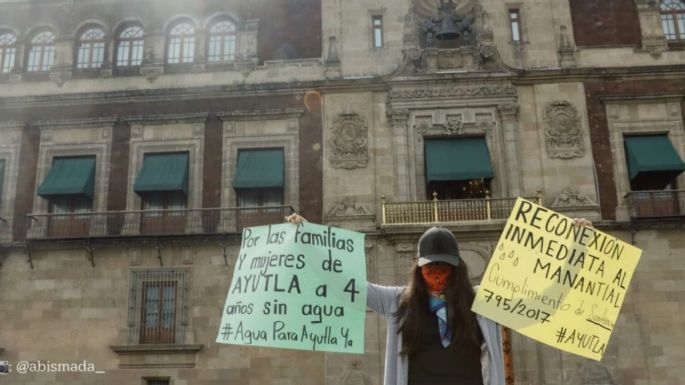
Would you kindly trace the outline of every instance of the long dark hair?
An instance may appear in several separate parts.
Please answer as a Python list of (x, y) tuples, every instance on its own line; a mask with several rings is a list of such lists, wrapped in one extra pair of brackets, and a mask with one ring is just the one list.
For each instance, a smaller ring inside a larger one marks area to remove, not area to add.
[[(462, 260), (453, 270), (447, 281), (445, 295), (448, 319), (448, 326), (452, 332), (452, 337), (450, 348), (480, 348), (482, 336), (474, 313), (470, 310), (475, 297), (475, 293), (468, 278), (468, 269)], [(395, 314), (400, 323), (398, 333), (402, 333), (403, 347), (401, 354), (408, 355), (417, 351), (422, 341), (422, 329), (428, 316), (432, 316), (429, 309), (429, 293), (417, 262), (415, 262), (410, 271), (410, 278), (409, 283), (402, 293), (398, 310)]]

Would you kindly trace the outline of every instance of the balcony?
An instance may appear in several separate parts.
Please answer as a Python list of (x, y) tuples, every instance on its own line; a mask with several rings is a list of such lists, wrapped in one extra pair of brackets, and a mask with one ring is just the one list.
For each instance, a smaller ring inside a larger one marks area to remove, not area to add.
[[(384, 197), (382, 201), (382, 226), (431, 224), (442, 223), (500, 221), (505, 221), (508, 217), (515, 204), (517, 198), (491, 198), (488, 194), (485, 198), (479, 199), (438, 200), (435, 193), (433, 200), (427, 201), (401, 202), (386, 202)], [(524, 198), (542, 205), (542, 195), (539, 194), (535, 197)]]
[(685, 190), (651, 190), (649, 191), (636, 191), (628, 193), (625, 197), (627, 202), (630, 218), (635, 219), (666, 218), (681, 217), (685, 216)]
[(147, 210), (46, 214), (28, 214), (27, 239), (65, 239), (152, 236), (209, 235), (216, 234), (239, 233), (246, 227), (256, 226), (283, 222), (284, 217), (294, 212), (291, 206), (271, 206), (265, 207), (216, 208), (196, 209)]

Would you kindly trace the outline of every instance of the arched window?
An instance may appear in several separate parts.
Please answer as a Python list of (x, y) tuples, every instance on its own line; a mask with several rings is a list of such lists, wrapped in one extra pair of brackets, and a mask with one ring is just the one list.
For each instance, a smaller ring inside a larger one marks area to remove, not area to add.
[(217, 22), (212, 25), (209, 31), (208, 60), (210, 62), (223, 62), (235, 60), (236, 46), (236, 28), (234, 23), (228, 20), (223, 20)]
[(685, 1), (681, 0), (662, 0), (660, 5), (661, 11), (661, 15), (662, 29), (668, 41), (685, 41)]
[(143, 29), (139, 26), (134, 25), (126, 27), (119, 33), (117, 41), (117, 51), (116, 65), (122, 67), (137, 66), (141, 65), (143, 57), (143, 49), (144, 45), (143, 36)]
[(170, 29), (168, 37), (167, 58), (167, 64), (176, 64), (191, 63), (194, 61), (195, 43), (195, 31), (193, 25), (187, 22), (183, 22), (175, 25), (174, 27)]
[(11, 72), (15, 65), (16, 59), (16, 37), (13, 33), (9, 32), (0, 32), (0, 73), (7, 73)]
[(104, 61), (105, 51), (105, 33), (101, 28), (96, 27), (85, 30), (80, 36), (78, 43), (78, 50), (77, 63), (76, 67), (79, 69), (84, 69), (97, 68), (101, 67)]
[(32, 72), (49, 71), (54, 63), (55, 49), (54, 45), (55, 35), (50, 31), (44, 31), (37, 34), (31, 39), (28, 51), (27, 71)]

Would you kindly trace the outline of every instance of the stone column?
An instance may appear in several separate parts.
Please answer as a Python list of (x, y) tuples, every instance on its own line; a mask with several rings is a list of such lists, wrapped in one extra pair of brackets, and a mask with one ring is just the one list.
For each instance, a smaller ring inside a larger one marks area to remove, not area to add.
[(405, 109), (393, 109), (388, 111), (388, 116), (393, 138), (395, 178), (395, 201), (407, 201), (411, 199), (410, 187), (410, 170), (409, 163), (411, 159), (408, 149), (408, 126), (409, 110)]
[(17, 39), (16, 48), (15, 67), (11, 71), (9, 75), (9, 81), (12, 83), (16, 83), (22, 81), (22, 75), (24, 71), (26, 59), (26, 54), (25, 50), (27, 46), (23, 41)]
[(142, 64), (140, 70), (140, 74), (150, 81), (152, 82), (164, 72), (166, 42), (164, 32), (157, 30), (154, 31), (146, 32), (144, 36), (144, 55)]
[(239, 32), (238, 49), (241, 54), (237, 59), (249, 60), (258, 58), (257, 49), (257, 38), (260, 19), (249, 19), (244, 22), (243, 30)]
[(55, 40), (55, 58), (54, 63), (50, 71), (49, 76), (50, 80), (54, 82), (61, 87), (64, 83), (72, 78), (74, 62), (74, 41), (67, 37), (62, 36)]
[(642, 39), (642, 49), (650, 54), (655, 58), (660, 57), (662, 53), (668, 49), (668, 45), (661, 26), (661, 17), (659, 1), (651, 0), (635, 0), (637, 7), (639, 16)]
[(194, 58), (192, 67), (194, 71), (201, 72), (205, 70), (205, 66), (207, 61), (207, 54), (206, 56), (207, 48), (207, 31), (202, 28), (195, 28), (195, 47)]
[(506, 103), (498, 106), (501, 120), (502, 135), (504, 154), (504, 172), (506, 173), (507, 191), (502, 191), (503, 195), (514, 197), (520, 196), (522, 192), (522, 185), (519, 167), (518, 150), (518, 138), (517, 140), (519, 125), (518, 127), (519, 105), (515, 103)]
[(244, 22), (242, 29), (238, 31), (237, 37), (236, 67), (246, 78), (250, 73), (256, 69), (258, 63), (257, 42), (257, 37), (259, 26), (259, 19), (249, 19)]

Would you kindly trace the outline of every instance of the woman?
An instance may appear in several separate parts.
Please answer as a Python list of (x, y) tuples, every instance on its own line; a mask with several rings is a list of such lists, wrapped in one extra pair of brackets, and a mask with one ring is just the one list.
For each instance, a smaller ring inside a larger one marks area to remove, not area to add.
[(367, 306), (388, 318), (384, 385), (504, 385), (504, 368), (501, 335), (498, 324), (470, 311), (476, 293), (471, 285), (466, 264), (461, 260), (456, 239), (449, 230), (433, 226), (420, 237), (418, 248), (418, 259), (412, 267), (408, 285), (404, 287), (387, 287), (368, 283)]
[[(418, 257), (411, 270), (408, 285), (401, 287), (391, 287), (368, 283), (367, 306), (387, 318), (387, 324), (384, 385), (505, 385), (504, 365), (500, 327), (494, 322), (470, 311), (476, 293), (470, 283), (467, 267), (461, 258), (456, 239), (449, 230), (439, 227), (432, 227), (422, 234), (418, 246)], [(305, 220), (301, 216), (294, 214), (286, 218), (288, 222), (299, 223)], [(591, 222), (584, 219), (574, 219), (577, 226), (592, 226)]]

